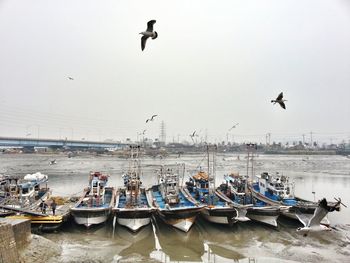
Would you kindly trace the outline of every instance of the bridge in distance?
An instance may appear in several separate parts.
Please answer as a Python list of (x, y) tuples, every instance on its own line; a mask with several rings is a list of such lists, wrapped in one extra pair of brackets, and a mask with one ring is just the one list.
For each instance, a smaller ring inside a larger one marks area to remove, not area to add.
[(33, 148), (38, 147), (59, 148), (82, 149), (104, 149), (115, 148), (120, 149), (125, 147), (129, 144), (125, 144), (116, 142), (104, 142), (92, 141), (80, 140), (44, 139), (25, 138), (15, 137), (0, 137), (0, 147), (12, 147)]

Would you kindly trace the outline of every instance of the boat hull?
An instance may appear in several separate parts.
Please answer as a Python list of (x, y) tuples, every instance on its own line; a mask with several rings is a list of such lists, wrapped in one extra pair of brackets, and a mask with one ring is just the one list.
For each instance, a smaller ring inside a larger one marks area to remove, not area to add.
[(238, 213), (237, 210), (231, 207), (222, 207), (218, 208), (214, 207), (213, 208), (209, 207), (204, 207), (206, 208), (201, 211), (201, 215), (208, 221), (214, 223), (221, 224), (225, 224), (232, 225), (238, 221), (234, 218), (236, 218)]
[(133, 232), (135, 232), (142, 228), (144, 226), (148, 225), (151, 221), (152, 209), (150, 208), (144, 208), (126, 209), (120, 208), (122, 209), (113, 209), (113, 212), (115, 215), (119, 224), (126, 227)]
[(261, 207), (252, 207), (248, 209), (247, 216), (251, 219), (255, 221), (269, 225), (275, 227), (277, 227), (277, 218), (279, 217), (280, 213), (280, 212), (279, 208)]
[(84, 225), (87, 227), (94, 225), (102, 224), (102, 223), (106, 222), (111, 212), (110, 208), (101, 209), (95, 208), (87, 209), (71, 208), (71, 213), (76, 223), (80, 225)]
[(133, 232), (135, 232), (137, 231), (144, 226), (148, 225), (151, 221), (150, 217), (145, 217), (147, 218), (117, 218), (117, 220), (118, 224), (119, 224), (126, 227)]
[[(314, 212), (318, 205), (317, 203), (311, 202), (307, 202), (307, 201), (296, 198), (298, 200), (296, 201), (301, 200), (304, 204), (305, 205), (296, 204), (298, 205), (290, 206), (285, 206), (282, 202), (278, 201), (272, 200), (268, 198), (262, 194), (256, 191), (255, 189), (251, 188), (254, 197), (259, 200), (264, 202), (269, 205), (276, 206), (280, 206), (281, 210), (280, 209), (280, 214), (288, 218), (299, 221), (300, 222), (299, 218), (297, 217), (296, 213), (300, 213), (310, 218), (313, 216)], [(321, 224), (327, 225), (331, 224), (330, 223), (327, 217), (326, 217), (321, 220)]]
[(171, 209), (158, 209), (157, 212), (158, 216), (167, 224), (172, 226), (182, 231), (187, 232), (188, 232), (194, 223), (197, 216), (203, 208), (204, 207), (193, 207), (193, 208)]

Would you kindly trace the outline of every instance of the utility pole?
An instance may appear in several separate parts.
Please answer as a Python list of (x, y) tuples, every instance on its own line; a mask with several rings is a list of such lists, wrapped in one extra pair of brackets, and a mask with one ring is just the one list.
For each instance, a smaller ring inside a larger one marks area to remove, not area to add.
[(161, 142), (165, 143), (164, 144), (165, 146), (166, 140), (166, 133), (165, 122), (163, 121), (161, 122), (160, 133), (160, 138)]
[(267, 133), (266, 136), (266, 145), (270, 145), (271, 135), (271, 133)]
[(313, 145), (313, 137), (312, 139), (313, 132), (311, 130), (310, 134), (311, 146), (312, 148)]

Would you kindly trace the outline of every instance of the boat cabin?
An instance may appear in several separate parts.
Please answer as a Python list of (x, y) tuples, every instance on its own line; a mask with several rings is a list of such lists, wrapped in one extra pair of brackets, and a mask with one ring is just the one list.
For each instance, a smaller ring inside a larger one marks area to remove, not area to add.
[(256, 175), (256, 176), (259, 192), (264, 195), (274, 200), (281, 201), (284, 199), (288, 199), (292, 198), (294, 194), (291, 191), (291, 185), (289, 182), (289, 178), (285, 176), (279, 176), (278, 173), (274, 176), (271, 175), (266, 172), (265, 172), (260, 175)]
[(179, 199), (179, 191), (178, 182), (179, 178), (178, 174), (174, 173), (173, 172), (169, 167), (163, 175), (163, 170), (161, 170), (160, 178), (159, 179), (160, 191), (163, 198), (166, 202), (166, 203), (170, 205), (174, 204), (178, 204), (180, 200)]
[(89, 182), (89, 190), (88, 196), (83, 199), (83, 205), (85, 205), (89, 207), (100, 206), (104, 204), (105, 187), (108, 181), (108, 175), (104, 175), (100, 172), (92, 172), (90, 173)]

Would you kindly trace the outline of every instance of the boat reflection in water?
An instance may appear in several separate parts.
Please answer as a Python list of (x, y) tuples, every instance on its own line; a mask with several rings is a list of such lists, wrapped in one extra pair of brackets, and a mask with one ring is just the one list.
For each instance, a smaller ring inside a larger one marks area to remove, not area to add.
[(153, 232), (151, 225), (148, 225), (136, 232), (130, 232), (127, 228), (121, 227), (116, 227), (115, 232), (113, 239), (117, 241), (115, 250), (117, 253), (114, 257), (114, 261), (117, 262), (121, 259), (128, 261), (147, 261), (150, 257), (151, 253), (156, 250), (155, 240)]
[(177, 261), (195, 262), (202, 261), (201, 257), (204, 253), (203, 238), (198, 230), (195, 225), (188, 233), (181, 232), (165, 224), (160, 221), (160, 222), (152, 225), (156, 242), (156, 250), (151, 253), (150, 256), (151, 258), (162, 262)]

